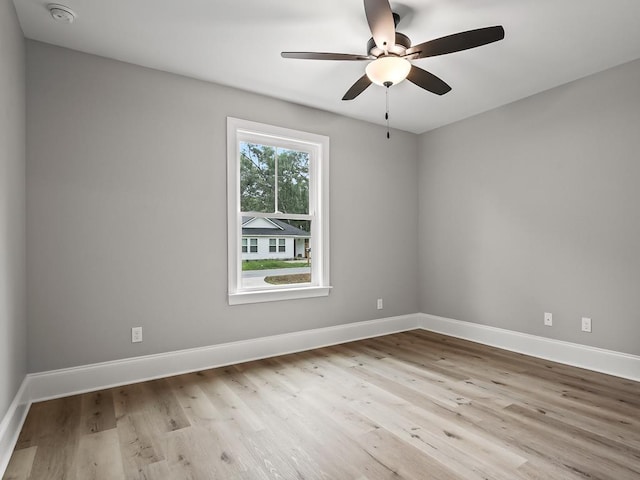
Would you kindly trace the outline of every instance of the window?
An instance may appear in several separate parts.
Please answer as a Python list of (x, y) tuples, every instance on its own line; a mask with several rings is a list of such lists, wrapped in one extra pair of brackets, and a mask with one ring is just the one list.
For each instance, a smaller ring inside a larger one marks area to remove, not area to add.
[(269, 238), (269, 252), (271, 253), (278, 252), (282, 253), (286, 253), (286, 241), (284, 238), (276, 239), (275, 238), (271, 238), (270, 240)]
[(330, 292), (329, 278), (328, 193), (329, 141), (328, 137), (228, 117), (227, 123), (228, 133), (228, 208), (229, 304), (235, 304), (325, 296)]
[(258, 239), (256, 238), (246, 239), (248, 238), (242, 238), (242, 253), (257, 253), (258, 251)]

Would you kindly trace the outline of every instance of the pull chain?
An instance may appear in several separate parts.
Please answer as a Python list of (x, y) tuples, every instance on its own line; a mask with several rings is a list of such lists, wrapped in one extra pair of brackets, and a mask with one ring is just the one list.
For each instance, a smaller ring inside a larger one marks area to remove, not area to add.
[(384, 85), (386, 88), (386, 106), (385, 117), (387, 129), (387, 134), (386, 132), (387, 139), (390, 139), (389, 115), (389, 87), (393, 84), (390, 82), (385, 82)]

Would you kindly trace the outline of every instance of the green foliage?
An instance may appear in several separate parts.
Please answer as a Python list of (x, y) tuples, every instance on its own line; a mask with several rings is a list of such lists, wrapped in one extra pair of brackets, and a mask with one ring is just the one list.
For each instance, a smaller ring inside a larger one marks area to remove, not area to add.
[[(277, 212), (296, 214), (309, 214), (309, 153), (262, 145), (241, 142), (240, 147), (241, 162), (240, 173), (241, 211), (246, 212), (255, 211), (264, 213)], [(278, 204), (276, 206), (276, 184)]]

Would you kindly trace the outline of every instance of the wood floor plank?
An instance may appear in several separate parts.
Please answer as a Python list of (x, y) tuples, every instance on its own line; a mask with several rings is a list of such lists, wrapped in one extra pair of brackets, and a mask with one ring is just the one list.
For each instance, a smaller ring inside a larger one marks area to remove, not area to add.
[(34, 446), (14, 451), (7, 469), (3, 478), (7, 480), (26, 480), (31, 476), (31, 472), (37, 450), (37, 447)]
[[(557, 436), (558, 432), (540, 425), (534, 421), (505, 409), (499, 412), (486, 412), (489, 416), (493, 415), (495, 424), (501, 425), (500, 434), (503, 439), (529, 457), (529, 461), (535, 463), (541, 461), (543, 465), (570, 474), (574, 474), (581, 478), (611, 479), (626, 478), (627, 472), (617, 468), (613, 468), (608, 472), (603, 470), (594, 457), (580, 447), (579, 442)], [(519, 467), (519, 472), (527, 472), (526, 467)], [(485, 408), (476, 404), (475, 408)]]
[(264, 423), (261, 418), (254, 414), (252, 410), (246, 405), (244, 392), (248, 397), (252, 392), (249, 390), (236, 393), (231, 387), (227, 378), (232, 370), (227, 369), (227, 374), (219, 377), (215, 377), (209, 381), (204, 383), (202, 388), (214, 406), (220, 413), (222, 419), (232, 420), (238, 424), (238, 428), (243, 431), (252, 432), (263, 430), (265, 428)]
[(640, 476), (640, 384), (630, 381), (429, 332), (412, 331), (235, 365), (32, 404), (3, 480), (84, 480), (88, 479), (167, 480), (270, 480), (281, 479), (332, 480), (428, 479), (555, 480), (637, 480)]
[(86, 480), (121, 480), (125, 479), (120, 449), (119, 440), (117, 432), (115, 428), (110, 430), (103, 430), (96, 433), (87, 434), (80, 437), (77, 456), (78, 460), (76, 465), (77, 471), (76, 478)]
[(190, 428), (166, 433), (162, 435), (161, 448), (165, 454), (169, 469), (173, 476), (183, 475), (189, 478), (228, 478), (237, 472), (236, 467), (225, 460), (224, 452), (225, 446), (220, 442), (219, 437), (206, 429), (198, 426)]
[(174, 389), (176, 397), (182, 408), (188, 420), (191, 425), (207, 425), (221, 418), (220, 412), (216, 409), (199, 384), (200, 377), (194, 374), (189, 374), (167, 379)]
[(532, 424), (534, 428), (542, 430), (566, 451), (574, 450), (580, 454), (584, 454), (594, 461), (592, 468), (601, 475), (609, 471), (617, 471), (620, 479), (640, 479), (640, 450), (634, 448), (609, 439), (602, 435), (593, 435), (581, 429), (573, 427), (563, 422), (549, 417), (541, 412), (514, 404), (504, 409), (505, 413), (513, 414)]
[(121, 415), (117, 421), (117, 431), (119, 439), (123, 468), (127, 479), (145, 479), (144, 472), (147, 467), (165, 459), (164, 455), (157, 445), (159, 435), (152, 427), (152, 421), (150, 421), (144, 411), (140, 411)]
[(516, 478), (512, 472), (506, 473), (503, 468), (496, 465), (490, 466), (462, 452), (450, 441), (442, 437), (439, 432), (431, 430), (428, 425), (422, 423), (398, 414), (395, 410), (396, 405), (382, 404), (367, 400), (357, 402), (354, 407), (386, 430), (411, 446), (419, 450), (425, 455), (445, 465), (459, 476), (466, 479), (483, 479), (487, 478), (509, 480)]
[(80, 434), (87, 434), (100, 432), (112, 429), (116, 427), (116, 421), (113, 397), (113, 390), (104, 390), (102, 391), (88, 393), (81, 396), (81, 404), (82, 416), (80, 424)]
[(432, 480), (464, 480), (464, 477), (457, 475), (450, 469), (430, 456), (422, 455), (420, 451), (412, 446), (408, 445), (399, 438), (386, 430), (379, 428), (359, 436), (356, 441), (368, 454), (377, 459), (400, 477), (411, 479), (420, 480), (426, 477)]
[(75, 468), (78, 460), (78, 447), (81, 413), (81, 397), (76, 395), (71, 397), (51, 400), (32, 405), (19, 440), (23, 445), (38, 446), (29, 478), (59, 480), (76, 480)]

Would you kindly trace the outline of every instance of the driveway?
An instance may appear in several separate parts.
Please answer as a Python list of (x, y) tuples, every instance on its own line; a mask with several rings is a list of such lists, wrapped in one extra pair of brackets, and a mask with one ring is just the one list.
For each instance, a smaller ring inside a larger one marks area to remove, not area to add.
[(260, 277), (284, 275), (299, 274), (310, 273), (310, 267), (300, 267), (298, 268), (286, 268), (278, 269), (256, 270), (250, 270), (242, 272), (242, 277), (245, 278)]
[(242, 272), (243, 284), (244, 287), (256, 287), (268, 285), (263, 279), (267, 276), (274, 276), (311, 273), (310, 267), (302, 267), (298, 268), (269, 269), (265, 270), (251, 270)]

